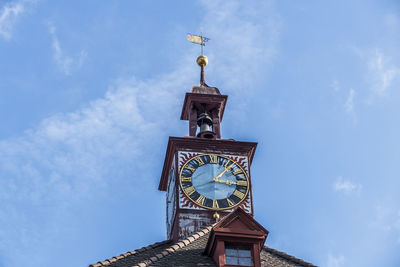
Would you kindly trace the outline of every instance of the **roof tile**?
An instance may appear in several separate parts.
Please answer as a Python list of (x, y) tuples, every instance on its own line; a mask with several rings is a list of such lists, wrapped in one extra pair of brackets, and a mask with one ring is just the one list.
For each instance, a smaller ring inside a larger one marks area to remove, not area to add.
[(163, 251), (160, 253), (164, 256), (168, 255), (170, 253), (166, 250), (164, 251)]
[(175, 251), (179, 249), (181, 247), (177, 244), (176, 244), (171, 247), (174, 251)]

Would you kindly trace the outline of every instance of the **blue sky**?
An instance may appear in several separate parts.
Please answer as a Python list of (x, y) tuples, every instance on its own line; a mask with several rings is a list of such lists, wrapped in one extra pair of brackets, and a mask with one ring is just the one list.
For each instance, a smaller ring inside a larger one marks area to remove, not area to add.
[(186, 40), (186, 33), (203, 31), (211, 40), (204, 51), (210, 61), (206, 69), (206, 81), (230, 96), (222, 125), (223, 138), (259, 142), (252, 168), (255, 218), (270, 231), (266, 244), (321, 266), (400, 266), (400, 141), (400, 55), (400, 4), (395, 1), (174, 1), (74, 1), (16, 0), (0, 2), (0, 267), (39, 266), (84, 266), (165, 239), (165, 194), (157, 190), (168, 136), (187, 136), (187, 123), (178, 119), (185, 94), (199, 80), (199, 70), (195, 62), (200, 49)]

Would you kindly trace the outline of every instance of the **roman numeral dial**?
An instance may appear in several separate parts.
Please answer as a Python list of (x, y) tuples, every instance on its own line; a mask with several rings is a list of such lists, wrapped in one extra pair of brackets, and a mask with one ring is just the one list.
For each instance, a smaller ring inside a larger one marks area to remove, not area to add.
[(180, 171), (179, 180), (182, 191), (185, 196), (191, 200), (194, 204), (203, 208), (214, 210), (221, 210), (230, 209), (240, 204), (247, 197), (249, 189), (249, 179), (246, 172), (241, 165), (231, 158), (225, 155), (209, 154), (202, 154), (191, 158), (183, 165)]

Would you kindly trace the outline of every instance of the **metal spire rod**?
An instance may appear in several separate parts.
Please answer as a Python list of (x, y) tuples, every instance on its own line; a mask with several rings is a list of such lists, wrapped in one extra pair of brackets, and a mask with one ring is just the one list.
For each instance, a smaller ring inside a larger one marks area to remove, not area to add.
[(187, 40), (188, 40), (193, 43), (198, 44), (201, 46), (201, 54), (197, 59), (197, 64), (201, 67), (200, 80), (200, 85), (206, 86), (205, 79), (205, 73), (204, 68), (208, 63), (208, 59), (207, 57), (203, 55), (203, 46), (204, 48), (206, 42), (210, 40), (210, 38), (203, 36), (202, 35), (202, 30), (200, 35), (189, 34), (187, 36)]

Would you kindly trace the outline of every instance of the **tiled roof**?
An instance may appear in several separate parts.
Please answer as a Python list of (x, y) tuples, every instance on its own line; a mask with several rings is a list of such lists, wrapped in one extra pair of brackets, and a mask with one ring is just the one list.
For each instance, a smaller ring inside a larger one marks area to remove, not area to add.
[[(206, 245), (209, 233), (212, 227), (210, 226), (202, 230), (183, 240), (173, 244), (171, 241), (164, 241), (136, 250), (122, 254), (119, 256), (90, 265), (89, 267), (101, 267), (105, 266), (110, 267), (127, 267), (164, 266), (198, 266), (199, 261), (203, 260), (207, 262), (209, 266), (215, 266), (214, 261), (206, 256), (202, 256), (202, 253)], [(182, 260), (182, 264), (177, 263), (178, 259)], [(197, 264), (194, 265), (189, 261), (193, 261)], [(165, 262), (167, 257), (169, 259)]]
[(289, 266), (299, 266), (312, 267), (316, 267), (316, 266), (312, 264), (280, 251), (265, 246), (262, 251), (261, 254), (261, 266), (268, 267), (276, 267), (280, 266), (284, 267)]
[[(203, 266), (216, 266), (214, 261), (203, 253), (207, 244), (208, 237), (212, 226), (210, 226), (175, 244), (168, 240), (144, 247), (140, 249), (128, 252), (119, 256), (108, 259), (91, 265), (88, 267), (126, 267), (169, 266), (180, 267)], [(310, 267), (316, 266), (269, 247), (264, 247), (261, 253), (261, 265), (267, 267), (297, 267), (301, 266)]]

